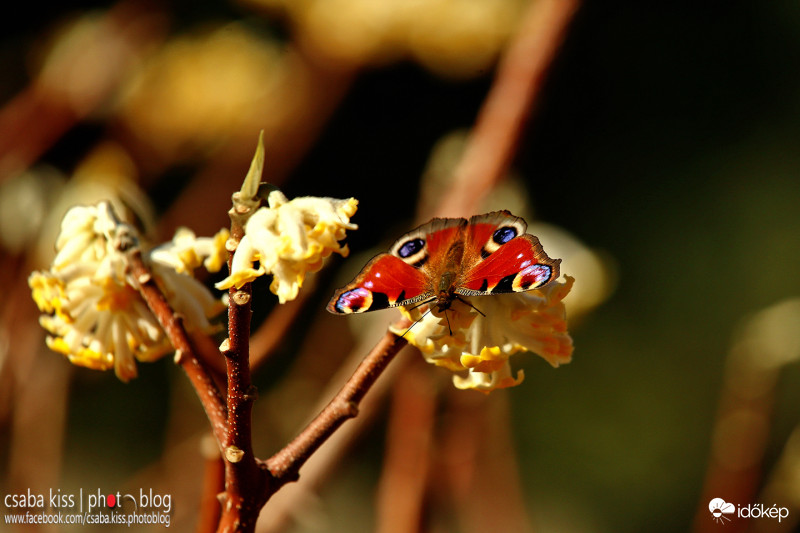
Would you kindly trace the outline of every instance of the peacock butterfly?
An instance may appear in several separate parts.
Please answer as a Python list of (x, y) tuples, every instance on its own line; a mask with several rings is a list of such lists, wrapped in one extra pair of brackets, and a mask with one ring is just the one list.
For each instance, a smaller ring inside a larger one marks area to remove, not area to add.
[(436, 218), (404, 235), (392, 246), (389, 252), (380, 254), (370, 260), (353, 281), (335, 292), (327, 307), (328, 311), (335, 314), (361, 313), (390, 307), (429, 303), (439, 312), (449, 309), (453, 301), (463, 296), (476, 296), (526, 291), (541, 287), (558, 278), (561, 259), (550, 259), (544, 251), (537, 237), (525, 233), (527, 225), (524, 220), (504, 210), (471, 217), (469, 220), (462, 218)]

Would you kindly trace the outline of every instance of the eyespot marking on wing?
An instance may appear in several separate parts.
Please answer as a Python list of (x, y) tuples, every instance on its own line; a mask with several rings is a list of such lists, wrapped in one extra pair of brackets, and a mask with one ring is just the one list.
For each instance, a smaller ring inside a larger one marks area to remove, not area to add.
[(493, 235), (492, 240), (499, 245), (506, 243), (518, 235), (518, 232), (516, 228), (512, 226), (507, 226), (496, 229)]
[(506, 223), (496, 228), (483, 246), (480, 252), (482, 259), (486, 259), (490, 255), (495, 252), (501, 247), (524, 233), (525, 229), (524, 221), (519, 220), (515, 220)]
[(334, 305), (334, 309), (339, 313), (348, 314), (362, 312), (367, 310), (371, 307), (373, 300), (373, 292), (362, 287), (358, 287), (344, 292), (339, 296)]
[(414, 238), (409, 240), (402, 244), (398, 250), (398, 254), (402, 259), (406, 259), (422, 250), (425, 244), (424, 240), (420, 238)]

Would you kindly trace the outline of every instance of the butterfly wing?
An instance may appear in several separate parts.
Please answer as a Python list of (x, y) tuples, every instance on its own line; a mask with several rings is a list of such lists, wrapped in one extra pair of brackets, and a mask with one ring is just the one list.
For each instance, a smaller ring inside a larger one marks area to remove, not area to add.
[(351, 283), (337, 290), (327, 306), (328, 311), (335, 314), (346, 314), (359, 313), (403, 305), (409, 305), (431, 297), (424, 272), (393, 255), (386, 253), (377, 256), (368, 263)]
[(523, 219), (514, 216), (505, 210), (473, 217), (469, 220), (467, 240), (465, 248), (465, 269), (462, 273), (456, 293), (469, 296), (527, 291), (540, 287), (559, 277), (560, 273), (559, 267), (561, 260), (549, 258), (536, 237), (525, 233), (527, 225)]
[(452, 219), (436, 218), (400, 237), (387, 253), (378, 255), (365, 266), (353, 282), (336, 291), (327, 308), (331, 313), (344, 314), (357, 313), (399, 306), (407, 306), (432, 298), (434, 294), (432, 287), (443, 256), (454, 241), (462, 237), (463, 230), (467, 223), (467, 219)]
[(558, 277), (560, 260), (552, 260), (547, 256), (537, 238), (525, 233), (527, 226), (524, 220), (506, 211), (499, 211), (469, 218), (436, 218), (401, 237), (387, 253), (378, 255), (367, 264), (353, 282), (336, 291), (327, 308), (331, 313), (348, 314), (408, 305), (435, 298), (443, 298), (446, 304), (452, 297), (453, 288), (442, 287), (442, 281), (455, 274), (459, 281), (454, 292), (468, 296), (526, 291), (542, 286)]

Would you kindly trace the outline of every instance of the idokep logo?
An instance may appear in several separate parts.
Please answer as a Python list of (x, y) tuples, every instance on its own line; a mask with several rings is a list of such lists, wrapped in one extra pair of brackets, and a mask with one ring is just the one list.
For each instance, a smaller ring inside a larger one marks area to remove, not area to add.
[(735, 507), (733, 504), (725, 502), (722, 498), (714, 498), (709, 503), (709, 509), (715, 522), (723, 524), (732, 521), (730, 517), (725, 515), (730, 515), (735, 513)]
[(709, 510), (714, 521), (720, 524), (725, 524), (731, 521), (735, 517), (746, 519), (777, 519), (779, 523), (789, 515), (789, 509), (785, 507), (779, 507), (775, 504), (771, 506), (767, 506), (763, 504), (736, 505), (727, 502), (721, 498), (713, 498), (709, 503)]

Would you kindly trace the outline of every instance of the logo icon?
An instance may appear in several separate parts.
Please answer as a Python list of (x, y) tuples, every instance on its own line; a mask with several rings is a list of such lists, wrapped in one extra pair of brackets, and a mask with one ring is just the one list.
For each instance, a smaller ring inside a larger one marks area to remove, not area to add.
[(725, 502), (722, 498), (714, 498), (709, 503), (709, 510), (712, 515), (712, 519), (719, 524), (725, 524), (727, 520), (728, 523), (732, 519), (724, 515), (729, 515), (735, 513), (735, 508), (734, 504)]

